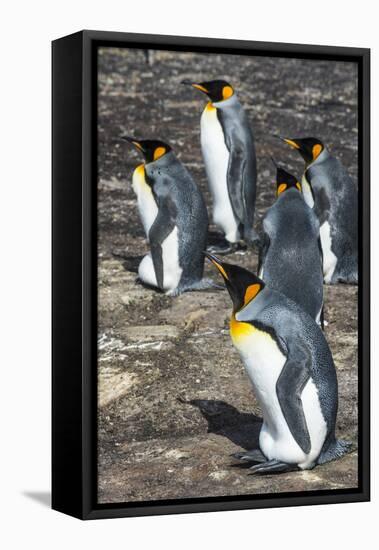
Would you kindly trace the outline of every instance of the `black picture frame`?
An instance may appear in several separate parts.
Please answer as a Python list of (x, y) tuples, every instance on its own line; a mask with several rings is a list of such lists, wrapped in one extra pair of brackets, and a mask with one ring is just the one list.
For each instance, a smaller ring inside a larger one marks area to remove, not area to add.
[[(82, 31), (52, 42), (52, 136), (53, 224), (52, 359), (52, 508), (81, 519), (88, 519), (290, 506), (366, 501), (370, 499), (370, 221), (370, 49), (166, 36), (94, 31)], [(355, 61), (359, 68), (359, 240), (360, 244), (359, 267), (359, 384), (358, 390), (359, 406), (359, 488), (347, 489), (233, 497), (206, 498), (115, 504), (96, 504), (96, 389), (97, 377), (96, 360), (97, 310), (96, 249), (97, 227), (97, 103), (97, 50), (98, 46), (119, 46), (183, 51), (233, 53), (243, 55), (292, 57), (312, 59)]]

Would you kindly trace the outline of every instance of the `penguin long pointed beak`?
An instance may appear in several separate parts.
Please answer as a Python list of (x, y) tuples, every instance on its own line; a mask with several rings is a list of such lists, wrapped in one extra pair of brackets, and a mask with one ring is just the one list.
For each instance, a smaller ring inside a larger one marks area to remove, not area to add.
[(201, 91), (204, 93), (208, 94), (210, 92), (205, 87), (200, 84), (193, 82), (188, 79), (185, 79), (180, 82), (184, 85), (192, 86), (192, 87)]
[(228, 276), (224, 268), (220, 259), (213, 255), (205, 251), (204, 250), (204, 255), (211, 261), (213, 265), (215, 265), (218, 270), (221, 274), (225, 280), (229, 280)]
[(204, 251), (203, 250), (203, 254), (211, 261), (215, 261), (219, 263), (221, 263), (221, 260), (214, 255), (209, 253), (210, 252)]
[(273, 137), (277, 138), (286, 143), (295, 149), (300, 149), (300, 146), (293, 140), (284, 137), (279, 135), (273, 134)]
[(120, 136), (120, 139), (127, 142), (132, 144), (138, 149), (142, 152), (144, 152), (144, 150), (139, 142), (139, 141), (132, 137), (128, 136)]

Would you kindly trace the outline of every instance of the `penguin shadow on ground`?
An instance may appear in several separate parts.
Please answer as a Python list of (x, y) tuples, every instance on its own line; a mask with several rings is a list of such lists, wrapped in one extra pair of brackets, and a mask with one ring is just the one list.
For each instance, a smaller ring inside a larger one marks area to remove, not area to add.
[[(202, 415), (208, 423), (208, 433), (213, 433), (227, 438), (241, 449), (249, 450), (259, 448), (259, 435), (262, 423), (262, 419), (251, 413), (244, 413), (239, 411), (233, 406), (221, 400), (206, 400), (200, 399), (186, 400), (178, 398), (180, 403), (197, 407)], [(238, 467), (243, 468), (251, 466), (251, 464), (237, 463), (239, 464), (232, 464), (233, 467)]]
[[(128, 256), (118, 252), (112, 252), (112, 256), (120, 261), (124, 269), (129, 272), (134, 273), (138, 276), (138, 269), (139, 265), (144, 257), (143, 255), (133, 256)], [(154, 292), (163, 293), (159, 289), (144, 282), (137, 276), (135, 280), (136, 284), (141, 286), (146, 289), (156, 291)]]
[(117, 251), (112, 251), (112, 256), (117, 259), (122, 263), (123, 268), (127, 271), (138, 274), (138, 268), (144, 256), (143, 255), (133, 256), (129, 256)]

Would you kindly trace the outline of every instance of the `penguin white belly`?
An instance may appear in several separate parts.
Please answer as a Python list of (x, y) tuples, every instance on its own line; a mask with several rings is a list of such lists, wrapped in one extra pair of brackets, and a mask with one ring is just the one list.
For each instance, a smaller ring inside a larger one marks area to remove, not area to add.
[[(315, 319), (318, 325), (321, 326), (321, 317), (323, 309), (323, 305), (322, 305), (316, 317), (316, 319)], [(325, 320), (324, 323), (325, 325)]]
[(162, 244), (162, 255), (164, 274), (164, 278), (163, 282), (165, 291), (169, 292), (174, 290), (178, 287), (183, 270), (180, 266), (179, 261), (179, 251), (178, 228), (175, 226), (174, 228)]
[(142, 260), (139, 265), (138, 270), (138, 275), (140, 280), (146, 284), (151, 286), (158, 287), (158, 285), (156, 277), (153, 263), (150, 251)]
[(330, 283), (332, 279), (337, 263), (337, 258), (332, 250), (332, 243), (330, 225), (328, 220), (321, 225), (320, 230), (320, 237), (323, 255), (323, 269), (324, 279), (325, 283)]
[(132, 183), (133, 189), (137, 197), (137, 202), (140, 216), (145, 232), (147, 239), (149, 238), (149, 231), (158, 213), (158, 208), (150, 186), (146, 183), (144, 165), (140, 164), (135, 170), (133, 174), (133, 179)]
[[(163, 290), (169, 293), (173, 291), (178, 287), (181, 277), (183, 271), (179, 264), (178, 233), (177, 227), (174, 228), (162, 244), (163, 279)], [(158, 285), (151, 253), (148, 253), (142, 260), (139, 266), (138, 273), (140, 279), (147, 284), (157, 287)]]
[(309, 454), (304, 453), (293, 437), (283, 415), (276, 391), (276, 383), (286, 361), (286, 357), (281, 351), (272, 337), (268, 334), (253, 327), (249, 324), (232, 322), (231, 330), (233, 343), (239, 352), (261, 407), (264, 421), (261, 430), (259, 440), (260, 448), (268, 460), (275, 459), (288, 463), (295, 464), (302, 468), (312, 467), (320, 452), (326, 435), (326, 425), (322, 415), (317, 393), (313, 382), (308, 382), (303, 391), (302, 396), (303, 408), (311, 440), (311, 450)]
[(317, 387), (312, 379), (309, 379), (303, 390), (301, 397), (302, 405), (311, 442), (311, 450), (304, 462), (298, 464), (300, 468), (305, 469), (313, 466), (321, 452), (327, 433), (327, 425), (324, 417), (322, 413)]
[(208, 180), (213, 201), (213, 220), (215, 224), (221, 228), (229, 242), (237, 242), (240, 238), (238, 227), (238, 222), (235, 217), (233, 211), (230, 201), (227, 184), (227, 173), (229, 161), (229, 152), (226, 146), (223, 130), (217, 116), (217, 109), (208, 104), (204, 110), (201, 119), (201, 146)]
[(311, 189), (311, 187), (306, 178), (305, 173), (302, 177), (302, 191), (304, 199), (306, 203), (310, 208), (314, 208), (314, 201)]

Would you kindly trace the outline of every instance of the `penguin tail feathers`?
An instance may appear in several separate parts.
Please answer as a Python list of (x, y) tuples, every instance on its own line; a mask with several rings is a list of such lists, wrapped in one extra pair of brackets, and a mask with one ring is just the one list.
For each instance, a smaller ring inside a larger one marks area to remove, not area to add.
[(355, 272), (346, 274), (347, 275), (343, 274), (339, 276), (338, 277), (337, 282), (354, 285), (357, 285), (358, 283), (358, 274), (355, 270)]
[(172, 296), (177, 296), (185, 292), (192, 291), (198, 291), (210, 289), (224, 290), (226, 286), (215, 283), (212, 279), (207, 278), (202, 279), (188, 284), (181, 285), (175, 289), (166, 292), (167, 295)]
[(244, 240), (248, 246), (258, 246), (260, 242), (260, 238), (258, 234), (253, 228), (249, 228), (245, 227), (243, 232)]
[(352, 451), (352, 443), (348, 441), (334, 439), (326, 449), (322, 451), (317, 461), (317, 464), (323, 464), (335, 460)]
[(351, 284), (358, 284), (358, 270), (357, 266), (359, 261), (355, 255), (351, 256), (347, 255), (342, 258), (338, 262), (336, 271), (333, 275), (332, 282)]
[(194, 283), (190, 286), (188, 290), (202, 290), (213, 289), (224, 290), (226, 286), (215, 283), (212, 279), (208, 278), (204, 278)]

